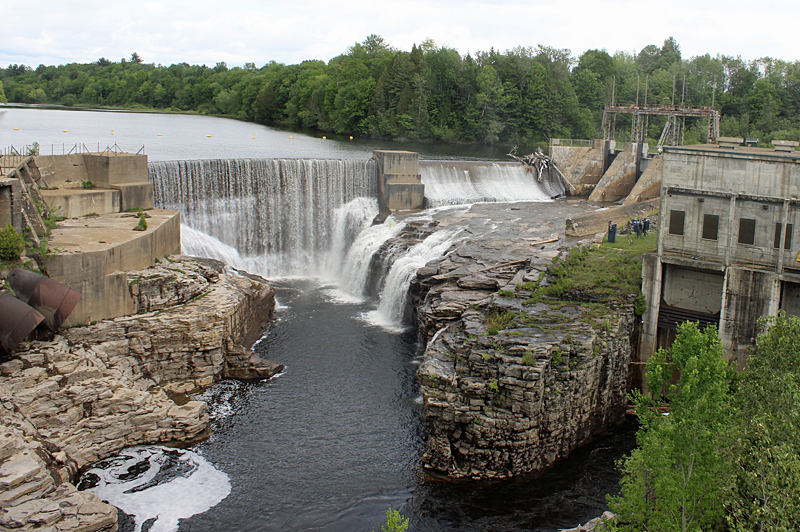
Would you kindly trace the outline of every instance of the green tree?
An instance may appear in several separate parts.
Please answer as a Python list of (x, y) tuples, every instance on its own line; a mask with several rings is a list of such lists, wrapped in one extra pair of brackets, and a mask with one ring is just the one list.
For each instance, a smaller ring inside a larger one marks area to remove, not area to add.
[(8, 103), (8, 101), (3, 89), (3, 85), (1, 79), (0, 82), (0, 103)]
[(728, 496), (728, 524), (734, 532), (755, 531), (781, 532), (795, 530), (800, 522), (800, 318), (782, 315), (763, 319), (759, 326), (766, 331), (758, 336), (756, 348), (749, 358), (736, 394), (736, 402), (740, 412), (737, 438), (730, 450), (734, 468)]
[[(729, 427), (730, 375), (716, 328), (708, 327), (702, 332), (694, 322), (687, 322), (679, 326), (677, 338), (669, 350), (661, 350), (647, 362), (647, 385), (653, 397), (636, 394), (637, 413), (641, 424), (637, 437), (638, 448), (620, 463), (623, 473), (620, 497), (609, 497), (610, 506), (620, 517), (622, 531), (666, 531), (713, 530), (724, 520), (723, 494), (728, 471), (720, 446)], [(670, 412), (664, 416), (657, 407), (667, 404)], [(673, 384), (676, 371), (679, 376)]]

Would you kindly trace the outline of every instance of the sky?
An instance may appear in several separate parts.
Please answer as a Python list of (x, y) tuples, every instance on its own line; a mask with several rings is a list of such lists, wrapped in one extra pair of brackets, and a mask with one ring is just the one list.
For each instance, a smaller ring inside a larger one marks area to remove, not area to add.
[(183, 62), (209, 65), (224, 61), (230, 67), (253, 63), (260, 67), (272, 60), (292, 65), (311, 58), (326, 61), (347, 51), (348, 47), (375, 33), (396, 49), (410, 51), (413, 44), (432, 38), (437, 45), (455, 48), (461, 53), (541, 45), (571, 50), (575, 57), (592, 48), (635, 53), (651, 43), (660, 46), (670, 35), (678, 41), (684, 59), (708, 53), (755, 59), (767, 56), (788, 61), (800, 60), (800, 8), (796, 2), (784, 0), (765, 2), (730, 0), (711, 2), (707, 0), (583, 0), (579, 1), (503, 0), (399, 0), (391, 3), (374, 0), (226, 0), (168, 0), (132, 2), (109, 0), (38, 0), (33, 4), (4, 9), (0, 21), (0, 66), (23, 63), (30, 66), (93, 62), (103, 56), (115, 62), (136, 52), (148, 63), (168, 65)]

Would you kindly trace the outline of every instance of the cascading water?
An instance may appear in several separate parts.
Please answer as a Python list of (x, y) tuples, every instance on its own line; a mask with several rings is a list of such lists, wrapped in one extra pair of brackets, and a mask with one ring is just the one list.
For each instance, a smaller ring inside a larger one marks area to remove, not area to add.
[(425, 202), (428, 207), (435, 207), (483, 202), (549, 201), (553, 196), (565, 193), (562, 184), (560, 188), (549, 183), (540, 183), (534, 174), (526, 172), (523, 166), (517, 163), (483, 163), (424, 161), (420, 163), (421, 180), (425, 187)]
[[(239, 159), (233, 160), (180, 161), (151, 163), (150, 170), (157, 206), (182, 212), (182, 241), (185, 253), (221, 259), (233, 267), (271, 278), (296, 276), (320, 278), (339, 285), (332, 293), (340, 302), (362, 302), (367, 294), (367, 285), (381, 287), (379, 308), (368, 317), (369, 322), (394, 329), (401, 328), (406, 310), (406, 292), (416, 270), (448, 249), (455, 235), (451, 231), (434, 233), (404, 253), (387, 252), (377, 274), (385, 279), (370, 279), (373, 257), (385, 242), (402, 232), (404, 223), (391, 216), (383, 225), (369, 225), (377, 213), (377, 175), (374, 161), (275, 159)], [(433, 207), (481, 202), (548, 201), (552, 192), (518, 164), (447, 162), (422, 162), (420, 166), (426, 189), (426, 202)]]
[(359, 197), (376, 198), (376, 169), (374, 161), (295, 159), (237, 159), (229, 160), (178, 161), (152, 163), (149, 168), (150, 177), (154, 184), (155, 203), (160, 207), (180, 211), (185, 224), (234, 248), (245, 258), (261, 257), (266, 267), (262, 274), (268, 276), (316, 276), (323, 270), (323, 258), (334, 238), (335, 216), (337, 208)]
[(455, 229), (437, 231), (426, 238), (421, 242), (410, 248), (408, 252), (393, 263), (386, 279), (385, 284), (380, 296), (380, 303), (376, 310), (368, 313), (366, 317), (369, 322), (391, 329), (399, 330), (404, 321), (407, 305), (407, 296), (408, 288), (417, 271), (428, 262), (441, 256), (450, 248), (460, 231)]

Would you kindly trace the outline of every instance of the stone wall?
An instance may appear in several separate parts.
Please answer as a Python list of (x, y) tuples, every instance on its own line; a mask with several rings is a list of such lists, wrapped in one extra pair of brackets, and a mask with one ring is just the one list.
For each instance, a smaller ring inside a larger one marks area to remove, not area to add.
[[(17, 349), (12, 359), (0, 365), (0, 406), (10, 413), (2, 421), (3, 429), (18, 426), (8, 443), (0, 438), (0, 525), (13, 522), (21, 530), (32, 529), (44, 522), (68, 530), (115, 530), (105, 519), (116, 511), (85, 494), (73, 495), (76, 471), (132, 445), (196, 440), (206, 434), (209, 419), (205, 402), (188, 400), (187, 394), (201, 390), (222, 377), (237, 373), (247, 378), (265, 378), (281, 370), (281, 366), (266, 363), (239, 342), (253, 338), (262, 325), (271, 318), (275, 295), (269, 285), (244, 277), (220, 274), (221, 265), (175, 256), (161, 266), (128, 274), (129, 287), (141, 310), (152, 310), (144, 314), (103, 321), (92, 326), (68, 328), (48, 341), (38, 341)], [(77, 522), (72, 516), (52, 513), (51, 502), (73, 497)], [(83, 523), (81, 505), (89, 504), (97, 518), (90, 524)]]

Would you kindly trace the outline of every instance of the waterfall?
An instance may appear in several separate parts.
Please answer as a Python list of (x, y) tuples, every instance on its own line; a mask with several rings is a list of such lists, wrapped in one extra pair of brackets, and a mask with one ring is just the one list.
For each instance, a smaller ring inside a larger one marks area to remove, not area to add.
[(553, 196), (564, 193), (564, 190), (553, 190), (549, 182), (540, 183), (535, 175), (527, 172), (520, 163), (489, 163), (425, 161), (420, 163), (421, 180), (425, 187), (425, 199), (427, 207), (432, 207), (483, 202), (548, 201)]
[(261, 258), (262, 274), (268, 276), (303, 276), (316, 275), (324, 269), (324, 259), (334, 240), (336, 209), (359, 197), (376, 198), (376, 168), (373, 161), (299, 159), (235, 159), (217, 160), (156, 162), (149, 165), (150, 177), (154, 184), (155, 203), (160, 207), (181, 212), (183, 223), (236, 249), (242, 258)]
[(391, 329), (400, 329), (404, 322), (407, 309), (407, 299), (408, 289), (418, 269), (422, 267), (429, 262), (442, 256), (454, 242), (460, 230), (439, 230), (409, 249), (406, 254), (394, 261), (388, 274), (381, 294), (378, 308), (374, 311), (368, 313), (365, 317), (368, 322)]
[[(381, 286), (378, 308), (364, 317), (370, 322), (388, 328), (400, 329), (406, 316), (408, 287), (418, 269), (446, 252), (457, 237), (458, 230), (436, 231), (409, 248), (404, 236), (384, 245), (404, 230), (407, 224), (391, 215), (384, 224), (372, 226), (371, 222), (377, 213), (377, 171), (374, 161), (295, 159), (236, 159), (232, 160), (179, 161), (150, 163), (149, 171), (154, 185), (155, 202), (159, 207), (179, 211), (182, 216), (182, 245), (185, 253), (222, 260), (231, 266), (270, 278), (290, 276), (316, 277), (337, 284), (331, 295), (342, 302), (362, 302)], [(422, 162), (420, 166), (428, 206), (434, 207), (482, 202), (548, 201), (554, 192), (517, 164), (452, 162)]]

